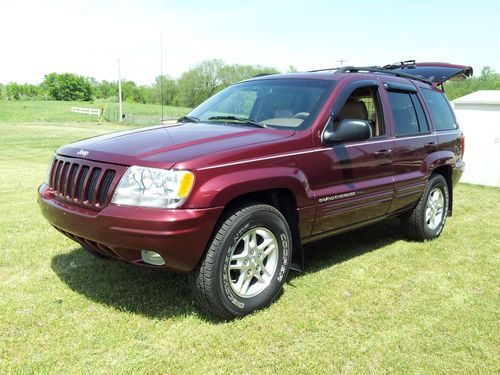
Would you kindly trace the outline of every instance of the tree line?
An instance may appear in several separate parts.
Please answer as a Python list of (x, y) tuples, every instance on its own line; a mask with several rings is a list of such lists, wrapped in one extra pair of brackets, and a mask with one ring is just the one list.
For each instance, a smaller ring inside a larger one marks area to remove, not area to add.
[[(271, 67), (233, 64), (229, 65), (218, 59), (201, 62), (185, 72), (177, 79), (165, 75), (156, 77), (155, 82), (150, 85), (138, 85), (132, 80), (122, 80), (122, 97), (125, 102), (159, 104), (188, 107), (194, 107), (224, 88), (236, 82), (264, 73), (274, 74), (280, 72), (276, 69)], [(85, 77), (69, 73), (51, 73), (45, 75), (43, 82), (37, 85), (33, 84), (20, 84), (13, 82), (4, 85), (0, 84), (0, 100), (51, 100), (74, 101), (92, 101), (96, 99), (104, 99), (108, 101), (118, 101), (118, 82), (104, 80), (100, 82), (90, 77)], [(487, 66), (482, 69), (480, 76), (470, 78), (464, 81), (453, 81), (445, 83), (445, 90), (450, 100), (460, 97), (481, 89), (500, 89), (500, 75)], [(290, 66), (288, 72), (297, 72), (294, 67)]]
[[(233, 64), (229, 65), (218, 59), (201, 62), (185, 72), (177, 79), (164, 75), (155, 77), (155, 82), (150, 85), (137, 85), (133, 80), (122, 80), (122, 99), (126, 102), (158, 104), (170, 105), (188, 107), (193, 107), (199, 104), (217, 92), (234, 83), (264, 73), (274, 74), (280, 72), (276, 69), (271, 67)], [(93, 78), (81, 76), (70, 73), (52, 73), (44, 75), (44, 81), (37, 85), (33, 84), (20, 84), (13, 82), (0, 86), (0, 99), (7, 100), (51, 100), (74, 101), (92, 101), (96, 99), (104, 99), (110, 101), (118, 101), (118, 82), (104, 80), (100, 82)]]

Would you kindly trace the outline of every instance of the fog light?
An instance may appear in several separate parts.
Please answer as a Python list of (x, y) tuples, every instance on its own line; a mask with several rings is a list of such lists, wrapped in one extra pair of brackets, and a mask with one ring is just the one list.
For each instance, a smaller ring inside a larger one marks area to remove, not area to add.
[(165, 262), (161, 255), (156, 252), (152, 251), (142, 250), (141, 253), (142, 260), (146, 263), (154, 265), (161, 266), (165, 264)]

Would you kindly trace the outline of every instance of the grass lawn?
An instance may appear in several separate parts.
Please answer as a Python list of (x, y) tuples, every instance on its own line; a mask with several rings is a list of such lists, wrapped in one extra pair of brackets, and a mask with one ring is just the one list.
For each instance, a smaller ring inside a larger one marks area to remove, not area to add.
[(406, 242), (400, 235), (397, 221), (386, 222), (306, 246), (306, 272), (291, 274), (280, 299), (267, 309), (233, 322), (221, 322), (198, 311), (191, 298), (185, 276), (151, 271), (94, 258), (50, 227), (39, 212), (35, 197), (38, 184), (44, 179), (53, 150), (59, 145), (78, 139), (124, 128), (116, 125), (46, 123), (42, 124), (16, 123), (0, 110), (0, 166), (2, 173), (0, 182), (0, 373), (151, 373), (186, 374), (209, 373), (277, 374), (324, 373), (500, 373), (500, 189), (460, 184), (456, 190), (454, 212), (439, 240), (423, 243)]
[[(75, 102), (53, 101), (4, 101), (0, 100), (0, 124), (5, 123), (42, 122), (98, 122), (97, 116), (91, 116), (70, 112), (71, 106), (90, 108), (104, 108), (106, 102)], [(152, 104), (124, 103), (123, 106), (125, 114), (130, 114), (144, 116), (159, 116), (161, 113), (161, 106)], [(191, 110), (188, 108), (180, 107), (164, 106), (164, 113), (165, 117), (181, 117)], [(118, 111), (119, 106), (118, 103), (108, 103), (107, 108), (108, 111)]]

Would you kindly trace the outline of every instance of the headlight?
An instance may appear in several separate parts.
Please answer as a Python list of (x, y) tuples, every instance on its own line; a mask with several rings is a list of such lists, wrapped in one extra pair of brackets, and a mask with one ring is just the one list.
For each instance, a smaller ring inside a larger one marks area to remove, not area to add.
[(168, 170), (135, 166), (131, 166), (121, 179), (116, 189), (112, 199), (112, 203), (124, 205), (161, 208), (176, 208), (180, 206), (188, 196), (194, 181), (194, 177), (193, 173), (189, 171), (173, 170)]

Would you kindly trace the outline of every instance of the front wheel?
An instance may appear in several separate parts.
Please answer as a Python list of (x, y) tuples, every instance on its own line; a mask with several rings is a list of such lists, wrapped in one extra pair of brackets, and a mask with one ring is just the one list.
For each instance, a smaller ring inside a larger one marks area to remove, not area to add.
[(250, 204), (234, 210), (222, 220), (212, 241), (204, 257), (196, 268), (189, 275), (191, 288), (198, 303), (206, 310), (224, 319), (229, 319), (245, 315), (267, 306), (277, 297), (288, 274), (291, 252), (291, 234), (286, 220), (280, 212), (272, 206), (261, 204)]
[(439, 174), (434, 174), (429, 180), (422, 196), (417, 205), (410, 214), (402, 218), (403, 230), (406, 235), (410, 238), (419, 241), (429, 240), (438, 237), (442, 231), (446, 221), (449, 204), (449, 194), (448, 185), (443, 176)]

